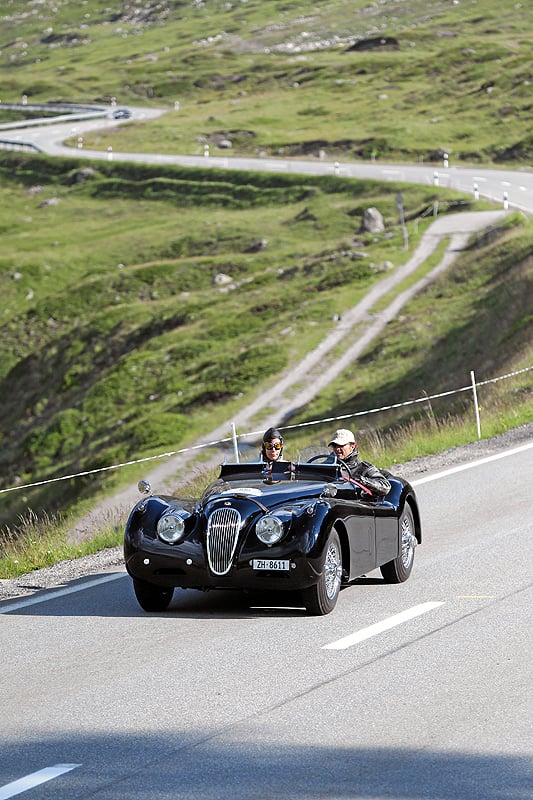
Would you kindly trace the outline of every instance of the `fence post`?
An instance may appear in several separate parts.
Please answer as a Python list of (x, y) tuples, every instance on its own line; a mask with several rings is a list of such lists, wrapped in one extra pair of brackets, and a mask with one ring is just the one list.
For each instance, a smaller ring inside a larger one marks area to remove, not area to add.
[(470, 373), (471, 378), (473, 394), (476, 419), (478, 440), (481, 438), (480, 419), (478, 402), (476, 386), (474, 371), (472, 369)]
[(232, 429), (232, 434), (234, 450), (235, 455), (236, 463), (239, 463), (239, 455), (237, 439), (235, 424), (233, 422), (231, 423)]

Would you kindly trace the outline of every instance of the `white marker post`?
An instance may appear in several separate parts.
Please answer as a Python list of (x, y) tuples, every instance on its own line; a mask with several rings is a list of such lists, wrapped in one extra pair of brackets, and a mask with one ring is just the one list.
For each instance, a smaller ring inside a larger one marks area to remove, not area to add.
[(474, 183), (473, 187), (474, 199), (476, 201), (480, 200), (479, 199), (479, 188), (477, 183)]
[(236, 463), (239, 463), (239, 457), (238, 444), (235, 425), (232, 421), (231, 426), (232, 424), (232, 434), (234, 450), (235, 455)]
[(476, 385), (474, 372), (473, 369), (470, 373), (472, 385), (474, 402), (476, 420), (477, 430), (478, 439), (481, 439), (480, 418), (478, 401)]
[(508, 193), (505, 191), (503, 194), (503, 206), (504, 210), (508, 210), (509, 206), (508, 199)]

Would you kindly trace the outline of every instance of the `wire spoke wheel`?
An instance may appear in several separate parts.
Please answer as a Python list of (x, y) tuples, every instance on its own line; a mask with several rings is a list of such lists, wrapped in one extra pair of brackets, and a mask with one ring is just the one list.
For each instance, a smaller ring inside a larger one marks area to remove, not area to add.
[(412, 570), (417, 542), (414, 519), (410, 506), (406, 504), (402, 512), (399, 522), (399, 555), (394, 559), (381, 566), (380, 570), (383, 577), (388, 583), (399, 583), (407, 580)]
[(331, 531), (324, 550), (322, 564), (322, 571), (317, 583), (302, 592), (307, 612), (311, 615), (324, 615), (330, 613), (336, 605), (340, 590), (342, 574), (342, 554), (339, 537), (336, 531)]

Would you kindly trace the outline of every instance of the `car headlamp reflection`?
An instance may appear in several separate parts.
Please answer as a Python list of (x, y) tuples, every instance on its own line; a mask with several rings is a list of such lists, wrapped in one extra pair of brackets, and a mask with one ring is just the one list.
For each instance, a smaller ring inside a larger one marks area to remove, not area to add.
[(256, 534), (260, 541), (268, 545), (277, 543), (282, 537), (284, 530), (283, 522), (277, 517), (268, 515), (261, 518), (256, 525)]
[(157, 533), (159, 538), (163, 541), (170, 544), (174, 544), (180, 541), (184, 534), (185, 527), (184, 520), (178, 515), (174, 513), (167, 513), (160, 518), (157, 524)]

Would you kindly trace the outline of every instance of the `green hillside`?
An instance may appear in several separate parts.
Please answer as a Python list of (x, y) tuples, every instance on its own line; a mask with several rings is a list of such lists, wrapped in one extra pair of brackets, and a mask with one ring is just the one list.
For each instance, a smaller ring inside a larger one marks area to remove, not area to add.
[[(402, 190), (412, 250), (431, 217), (425, 216), (437, 197), (444, 212), (470, 209), (471, 199), (443, 189), (303, 176), (194, 170), (14, 154), (0, 150), (1, 383), (4, 405), (0, 428), (0, 488), (63, 476), (182, 447), (230, 416), (325, 335), (338, 315), (357, 302), (382, 274), (406, 261), (395, 195)], [(440, 159), (444, 148), (456, 161), (526, 166), (531, 157), (529, 34), (518, 6), (509, 7), (502, 27), (500, 3), (480, 2), (326, 3), (238, 2), (133, 3), (113, 10), (101, 2), (42, 4), (7, 0), (0, 13), (0, 74), (3, 102), (110, 102), (167, 108), (170, 112), (148, 123), (134, 123), (86, 138), (87, 145), (118, 150), (201, 153), (205, 145), (231, 153), (333, 158)], [(463, 384), (472, 367), (487, 377), (531, 364), (532, 223), (515, 214), (487, 239), (480, 239), (436, 285), (415, 300), (350, 374), (299, 414), (301, 420), (334, 415)], [(120, 470), (4, 494), (0, 522), (10, 524), (29, 507), (39, 513), (90, 501), (132, 475)], [(517, 424), (531, 414), (531, 381), (527, 376), (504, 390), (502, 424), (511, 405)], [(371, 205), (382, 211), (386, 229), (378, 236), (361, 231), (362, 214)], [(0, 108), (0, 122), (22, 116)], [(462, 412), (451, 406), (442, 415)]]
[(432, 161), (446, 149), (454, 162), (531, 164), (533, 140), (531, 129), (531, 77), (532, 25), (521, 2), (503, 5), (495, 0), (411, 0), (370, 3), (365, 0), (332, 0), (326, 3), (251, 0), (190, 2), (133, 2), (116, 6), (90, 0), (81, 5), (75, 0), (29, 6), (26, 0), (5, 0), (0, 17), (0, 71), (3, 103), (26, 96), (29, 101), (115, 102), (169, 108), (173, 112), (147, 125), (134, 124), (91, 141), (102, 146), (112, 144), (129, 151), (152, 149), (158, 152), (202, 153), (206, 143), (216, 149), (231, 142), (231, 152), (317, 156), (321, 149), (331, 156)]

